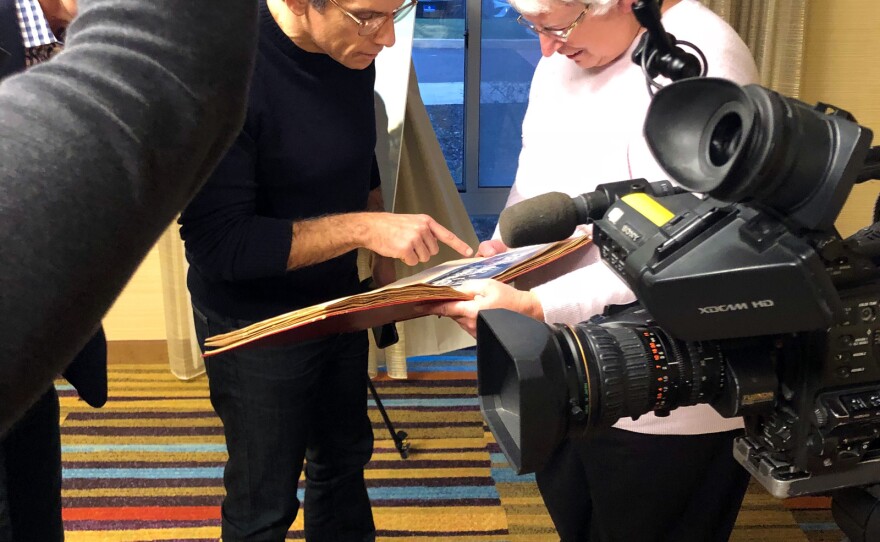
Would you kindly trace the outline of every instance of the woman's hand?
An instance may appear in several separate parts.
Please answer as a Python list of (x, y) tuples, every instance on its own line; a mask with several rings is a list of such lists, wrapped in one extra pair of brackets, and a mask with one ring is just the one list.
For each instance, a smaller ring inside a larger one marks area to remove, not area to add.
[(478, 257), (487, 257), (508, 251), (508, 247), (500, 240), (496, 239), (492, 239), (481, 242), (478, 248), (476, 255)]
[(424, 314), (433, 314), (452, 318), (467, 332), (472, 336), (476, 337), (476, 322), (478, 311), (497, 308), (505, 308), (531, 317), (543, 321), (543, 310), (540, 302), (535, 294), (531, 292), (518, 290), (507, 284), (492, 279), (468, 280), (455, 289), (473, 296), (470, 300), (447, 302), (422, 306), (417, 309)]

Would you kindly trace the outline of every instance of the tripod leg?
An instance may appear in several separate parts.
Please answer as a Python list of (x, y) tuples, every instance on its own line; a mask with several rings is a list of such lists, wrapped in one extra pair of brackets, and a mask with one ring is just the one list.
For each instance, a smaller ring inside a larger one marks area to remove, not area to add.
[(403, 431), (395, 431), (394, 427), (387, 413), (373, 384), (371, 379), (368, 379), (368, 385), (371, 393), (381, 415), (395, 445), (402, 459), (406, 459), (408, 456), (409, 444), (407, 440), (407, 433)]

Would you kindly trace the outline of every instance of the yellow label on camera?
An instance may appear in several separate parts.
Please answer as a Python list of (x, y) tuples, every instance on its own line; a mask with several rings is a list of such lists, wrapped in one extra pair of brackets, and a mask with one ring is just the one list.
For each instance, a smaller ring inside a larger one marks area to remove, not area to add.
[(670, 221), (675, 215), (650, 196), (644, 193), (633, 193), (622, 197), (621, 200), (659, 227)]

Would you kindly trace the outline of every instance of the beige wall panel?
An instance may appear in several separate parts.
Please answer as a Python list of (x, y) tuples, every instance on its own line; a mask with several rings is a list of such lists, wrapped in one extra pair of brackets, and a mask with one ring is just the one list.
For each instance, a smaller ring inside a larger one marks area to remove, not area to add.
[[(867, 0), (811, 0), (808, 7), (804, 71), (801, 98), (808, 103), (823, 102), (835, 105), (851, 112), (862, 125), (871, 128), (875, 133), (875, 145), (880, 144), (880, 47), (880, 3)], [(872, 182), (857, 186), (836, 223), (842, 235), (846, 236), (867, 225), (871, 219), (874, 201), (880, 191), (880, 183)]]
[(154, 247), (150, 252), (104, 319), (105, 332), (109, 341), (130, 341), (165, 340), (166, 336), (165, 319), (159, 258), (157, 249)]

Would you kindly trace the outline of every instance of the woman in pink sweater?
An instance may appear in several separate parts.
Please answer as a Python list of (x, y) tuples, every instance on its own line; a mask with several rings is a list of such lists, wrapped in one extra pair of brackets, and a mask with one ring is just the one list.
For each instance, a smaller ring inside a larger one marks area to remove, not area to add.
[[(724, 419), (706, 404), (674, 410), (667, 418), (648, 414), (635, 421), (627, 419), (576, 442), (566, 442), (537, 476), (538, 485), (562, 540), (691, 541), (728, 540), (749, 478), (732, 457), (732, 439), (741, 433), (742, 419)], [(667, 178), (649, 152), (641, 131), (650, 100), (641, 69), (629, 59), (643, 31), (632, 12), (633, 0), (564, 1), (556, 0), (513, 0), (522, 22), (538, 34), (543, 55), (533, 77), (528, 108), (523, 124), (523, 143), (517, 174), (506, 205), (555, 190), (573, 196), (593, 190), (597, 184), (642, 177), (654, 182)], [(505, 307), (549, 323), (578, 323), (602, 312), (606, 305), (627, 303), (636, 299), (623, 282), (599, 260), (598, 251), (593, 247), (580, 259), (542, 269), (545, 281), (525, 292), (495, 281), (474, 281), (464, 285), (474, 300), (442, 304), (433, 312), (454, 318), (466, 330), (474, 335), (477, 311)], [(740, 84), (757, 83), (757, 69), (748, 49), (730, 26), (696, 0), (666, 0), (662, 5), (662, 24), (676, 38), (696, 44), (708, 58), (708, 76), (728, 78)], [(487, 256), (506, 249), (496, 232), (495, 239), (482, 243), (478, 254)]]

